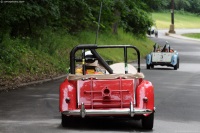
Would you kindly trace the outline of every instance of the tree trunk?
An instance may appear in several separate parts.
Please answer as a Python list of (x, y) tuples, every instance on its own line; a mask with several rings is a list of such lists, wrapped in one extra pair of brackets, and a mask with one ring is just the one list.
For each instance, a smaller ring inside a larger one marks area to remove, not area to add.
[(114, 14), (116, 19), (115, 20), (112, 26), (112, 30), (113, 34), (118, 34), (118, 25), (120, 18), (121, 13), (116, 9)]

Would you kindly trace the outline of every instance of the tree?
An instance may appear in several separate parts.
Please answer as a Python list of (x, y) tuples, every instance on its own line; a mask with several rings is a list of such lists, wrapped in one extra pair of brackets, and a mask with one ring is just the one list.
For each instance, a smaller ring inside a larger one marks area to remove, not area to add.
[(83, 30), (91, 30), (95, 31), (97, 27), (100, 5), (103, 1), (103, 5), (101, 17), (101, 31), (109, 31), (112, 29), (113, 33), (117, 33), (118, 27), (122, 27), (125, 31), (134, 33), (135, 34), (144, 34), (147, 27), (151, 25), (152, 21), (148, 12), (150, 8), (147, 5), (143, 0), (96, 0), (95, 2), (92, 0), (30, 0), (23, 3), (13, 4), (9, 3), (0, 4), (1, 13), (0, 16), (0, 30), (1, 34), (8, 33), (13, 37), (22, 36), (26, 36), (35, 37), (40, 36), (40, 30), (47, 27), (54, 28), (61, 27), (65, 29), (69, 34), (74, 34)]
[(42, 27), (49, 25), (51, 25), (54, 21), (55, 20), (59, 19), (59, 0), (41, 0), (43, 1), (37, 0), (39, 1), (34, 0), (30, 0), (30, 1), (22, 3), (4, 3), (0, 4), (1, 11), (0, 18), (1, 28), (0, 26), (1, 31), (10, 30), (11, 32), (11, 36), (16, 36), (20, 35), (25, 36), (32, 34), (33, 30), (32, 31), (33, 28)]
[(191, 7), (191, 4), (189, 0), (176, 0), (174, 1), (175, 5), (175, 9), (179, 10), (183, 10), (188, 9)]
[(157, 11), (164, 10), (162, 9), (166, 10), (164, 9), (169, 9), (170, 4), (171, 0), (143, 0), (143, 2), (145, 2), (150, 8), (151, 9)]
[(152, 24), (153, 26), (153, 21), (150, 14), (146, 12), (148, 11), (148, 9), (147, 5), (141, 1), (135, 0), (127, 0), (124, 7), (122, 14), (122, 27), (128, 32), (132, 32), (134, 34), (140, 34), (144, 35), (146, 33), (148, 26), (149, 28)]

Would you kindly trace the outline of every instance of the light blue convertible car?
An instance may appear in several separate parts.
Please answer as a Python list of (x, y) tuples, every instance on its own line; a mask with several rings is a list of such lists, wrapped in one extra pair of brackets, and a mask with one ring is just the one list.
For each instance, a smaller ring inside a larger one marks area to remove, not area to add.
[(152, 52), (146, 56), (146, 67), (147, 69), (154, 68), (155, 64), (156, 65), (166, 66), (173, 67), (175, 71), (176, 70), (179, 68), (179, 55), (177, 51), (173, 50), (170, 46), (168, 42), (167, 41), (165, 45), (162, 49), (162, 47), (156, 43), (154, 46), (154, 48)]

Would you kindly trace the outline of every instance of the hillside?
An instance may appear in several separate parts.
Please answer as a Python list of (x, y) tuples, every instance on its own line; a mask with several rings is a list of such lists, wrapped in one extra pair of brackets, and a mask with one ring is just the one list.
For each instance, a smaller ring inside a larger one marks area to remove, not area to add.
[[(7, 36), (5, 40), (4, 40), (2, 44), (6, 44), (0, 49), (1, 56), (0, 61), (0, 88), (9, 88), (13, 89), (18, 87), (20, 84), (33, 81), (55, 77), (66, 74), (69, 66), (69, 53), (72, 48), (76, 45), (81, 44), (94, 44), (96, 34), (95, 32), (83, 31), (76, 35), (71, 35), (67, 34), (62, 30), (55, 31), (49, 30), (44, 30), (40, 39), (39, 40), (35, 40), (28, 38), (11, 38)], [(122, 30), (119, 30), (119, 34), (115, 35), (111, 33), (100, 33), (98, 40), (98, 45), (126, 44), (136, 45), (139, 49), (143, 58), (147, 53), (151, 51), (153, 42), (144, 37), (133, 36), (133, 34), (127, 33)], [(122, 51), (110, 51), (108, 52), (104, 52), (102, 53), (105, 58), (111, 60), (115, 62), (121, 62), (123, 57), (118, 55)], [(127, 56), (136, 56), (131, 53)]]
[[(0, 5), (1, 12), (0, 17), (0, 77), (0, 86), (1, 88), (5, 87), (16, 88), (18, 84), (54, 77), (59, 75), (66, 74), (69, 64), (69, 53), (73, 46), (85, 43), (94, 44), (97, 29), (100, 29), (98, 41), (98, 45), (105, 44), (131, 44), (135, 45), (140, 49), (143, 57), (144, 55), (151, 50), (152, 43), (145, 38), (146, 28), (152, 25), (152, 20), (150, 16), (148, 3), (144, 1), (134, 1), (130, 0), (122, 1), (105, 0), (107, 1), (97, 0), (98, 1), (84, 0), (80, 1), (76, 0), (37, 0), (39, 1), (29, 0), (31, 1), (11, 2), (2, 1)], [(105, 57), (113, 57), (109, 59), (117, 62), (122, 58), (116, 54), (121, 52), (119, 51), (111, 51), (103, 53)]]

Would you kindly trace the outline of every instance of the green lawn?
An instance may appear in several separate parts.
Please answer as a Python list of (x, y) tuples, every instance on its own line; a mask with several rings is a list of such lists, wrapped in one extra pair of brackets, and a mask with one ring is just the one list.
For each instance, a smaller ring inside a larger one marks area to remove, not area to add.
[(186, 34), (181, 34), (184, 36), (197, 39), (200, 39), (200, 33), (190, 33)]
[[(176, 12), (175, 10), (174, 21), (175, 28), (200, 28), (200, 23), (199, 25), (200, 19), (200, 17), (196, 15), (187, 13), (176, 13)], [(169, 12), (157, 13), (152, 13), (152, 18), (155, 20), (157, 28), (160, 29), (166, 29), (166, 28), (168, 29), (171, 23), (171, 15), (170, 10)]]

